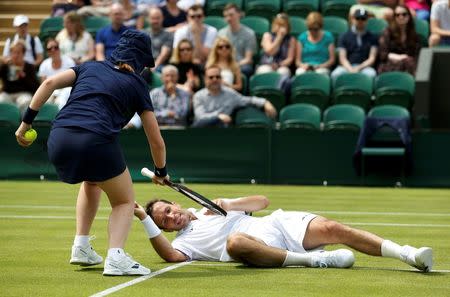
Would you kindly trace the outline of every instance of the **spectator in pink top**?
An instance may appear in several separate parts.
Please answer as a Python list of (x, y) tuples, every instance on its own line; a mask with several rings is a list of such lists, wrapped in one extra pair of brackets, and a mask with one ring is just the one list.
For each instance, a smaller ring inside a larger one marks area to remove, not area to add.
[(430, 17), (430, 6), (427, 0), (403, 0), (399, 1), (399, 4), (403, 4), (407, 7), (408, 7), (412, 15), (418, 19), (429, 21)]

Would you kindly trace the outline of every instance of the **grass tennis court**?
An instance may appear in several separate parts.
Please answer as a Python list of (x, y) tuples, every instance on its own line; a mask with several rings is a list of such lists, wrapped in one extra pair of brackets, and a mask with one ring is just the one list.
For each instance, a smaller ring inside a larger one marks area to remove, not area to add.
[[(193, 184), (192, 188), (210, 198), (221, 197), (235, 197), (253, 194), (264, 194), (272, 201), (268, 209), (303, 210), (311, 211), (372, 232), (400, 243), (418, 246), (432, 246), (434, 253), (434, 272), (427, 274), (417, 272), (407, 265), (397, 260), (371, 257), (355, 252), (356, 259), (355, 266), (350, 269), (323, 269), (301, 268), (263, 269), (248, 268), (234, 263), (195, 262), (175, 268), (169, 263), (164, 263), (152, 249), (140, 224), (136, 219), (125, 250), (154, 272), (168, 267), (172, 269), (117, 291), (110, 296), (349, 296), (450, 296), (450, 190), (436, 189), (317, 187), (297, 186), (233, 185), (215, 185)], [(139, 277), (102, 277), (102, 265), (84, 269), (68, 264), (75, 228), (75, 204), (78, 187), (56, 182), (15, 182), (1, 181), (0, 186), (0, 296), (89, 296), (134, 280)], [(167, 188), (159, 187), (146, 183), (135, 184), (136, 198), (141, 204), (151, 198), (161, 197), (178, 202), (185, 206), (194, 206), (193, 202)], [(96, 235), (93, 245), (100, 255), (105, 256), (107, 245), (106, 225), (110, 209), (105, 196), (91, 232)], [(266, 211), (254, 215), (266, 215)]]

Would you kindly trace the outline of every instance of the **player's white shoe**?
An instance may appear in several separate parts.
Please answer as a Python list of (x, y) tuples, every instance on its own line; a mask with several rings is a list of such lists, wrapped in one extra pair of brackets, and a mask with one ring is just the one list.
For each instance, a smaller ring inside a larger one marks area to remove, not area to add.
[(311, 267), (324, 268), (347, 268), (351, 267), (354, 263), (355, 259), (352, 251), (345, 249), (339, 249), (334, 251), (323, 251), (323, 250), (310, 253), (311, 257)]
[(422, 247), (418, 249), (410, 246), (404, 245), (401, 254), (401, 259), (408, 264), (424, 272), (431, 272), (433, 263), (432, 250), (430, 247)]
[(103, 275), (111, 276), (130, 275), (146, 275), (150, 274), (151, 270), (143, 266), (139, 263), (135, 261), (128, 255), (123, 255), (119, 260), (115, 260), (110, 257), (106, 257), (105, 262)]
[(102, 263), (103, 259), (102, 257), (97, 254), (90, 244), (89, 245), (85, 247), (72, 245), (72, 251), (71, 255), (70, 264), (84, 266), (89, 266), (96, 265)]

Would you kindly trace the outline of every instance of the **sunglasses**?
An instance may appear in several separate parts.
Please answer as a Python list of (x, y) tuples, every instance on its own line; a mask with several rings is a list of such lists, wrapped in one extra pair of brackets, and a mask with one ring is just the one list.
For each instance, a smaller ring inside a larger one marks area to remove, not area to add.
[(47, 50), (47, 51), (58, 50), (59, 50), (59, 46), (50, 46), (52, 47), (48, 47)]
[(409, 16), (407, 12), (402, 12), (404, 13), (395, 13), (395, 17), (403, 16), (404, 17)]
[(356, 17), (355, 19), (358, 21), (367, 21), (367, 18), (361, 17)]
[(308, 28), (309, 31), (318, 31), (322, 28), (316, 27), (312, 27), (314, 28)]
[(216, 47), (219, 49), (230, 49), (230, 45), (226, 44), (227, 45), (220, 45)]
[(190, 48), (180, 48), (179, 51), (182, 52), (187, 52), (192, 50), (192, 48), (188, 47)]
[(215, 79), (220, 80), (221, 79), (221, 75), (210, 75), (212, 76), (208, 76), (207, 75), (208, 79), (212, 80)]
[(189, 15), (190, 18), (195, 19), (199, 19), (203, 18), (203, 14), (192, 14), (194, 15)]

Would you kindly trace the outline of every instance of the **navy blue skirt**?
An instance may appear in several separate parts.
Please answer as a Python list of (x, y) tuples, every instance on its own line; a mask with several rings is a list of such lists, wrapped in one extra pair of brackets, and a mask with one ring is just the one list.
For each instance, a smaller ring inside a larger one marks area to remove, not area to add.
[(84, 181), (97, 182), (104, 181), (119, 175), (125, 170), (126, 165), (122, 151), (118, 142), (118, 137), (106, 137), (84, 129), (76, 128), (56, 128), (51, 130), (47, 143), (48, 147), (48, 155), (50, 160), (53, 164), (60, 179), (64, 182), (72, 184), (78, 183)]

